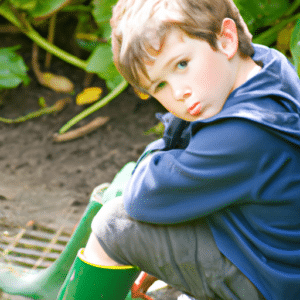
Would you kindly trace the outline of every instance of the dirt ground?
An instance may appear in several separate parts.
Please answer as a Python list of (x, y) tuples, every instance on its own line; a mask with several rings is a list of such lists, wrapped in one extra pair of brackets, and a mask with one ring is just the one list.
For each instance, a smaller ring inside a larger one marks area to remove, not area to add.
[[(96, 186), (104, 182), (110, 182), (121, 167), (128, 162), (137, 160), (147, 144), (156, 138), (155, 136), (147, 136), (143, 133), (157, 123), (154, 116), (156, 111), (160, 110), (157, 104), (153, 101), (140, 101), (129, 89), (122, 94), (107, 106), (80, 122), (79, 126), (86, 124), (97, 116), (108, 116), (111, 120), (102, 127), (90, 134), (73, 141), (62, 143), (54, 143), (52, 136), (68, 121), (83, 109), (72, 103), (62, 112), (56, 115), (48, 115), (23, 123), (11, 125), (0, 123), (0, 195), (1, 219), (7, 219), (11, 223), (20, 226), (30, 220), (40, 221), (51, 225), (58, 226), (64, 218), (64, 211), (69, 211), (70, 207), (76, 207), (76, 212), (71, 220), (71, 224), (78, 218), (88, 203), (90, 194)], [(13, 118), (31, 111), (38, 109), (37, 101), (40, 96), (44, 96), (49, 106), (59, 99), (65, 97), (40, 86), (33, 80), (29, 87), (20, 87), (7, 93), (4, 106), (0, 111), (2, 117)], [(76, 84), (77, 92), (82, 89), (83, 72), (75, 70), (67, 66), (56, 66), (58, 71), (63, 70), (66, 74), (66, 67), (70, 70), (70, 76)], [(96, 79), (95, 85), (99, 84)]]
[[(79, 139), (63, 143), (53, 143), (53, 135), (68, 121), (86, 107), (76, 106), (75, 101), (76, 94), (82, 91), (86, 73), (54, 57), (52, 62), (50, 71), (56, 74), (66, 76), (75, 83), (75, 95), (71, 95), (72, 101), (61, 113), (54, 115), (46, 115), (23, 123), (9, 125), (0, 122), (0, 234), (7, 232), (11, 234), (17, 233), (29, 221), (33, 220), (38, 223), (57, 229), (64, 224), (66, 231), (71, 231), (79, 220), (87, 205), (91, 193), (96, 186), (105, 182), (110, 182), (121, 167), (130, 161), (136, 161), (148, 143), (157, 138), (153, 135), (147, 135), (143, 133), (158, 123), (155, 117), (155, 112), (164, 112), (163, 108), (153, 100), (141, 101), (134, 93), (130, 87), (118, 97), (105, 107), (80, 122), (77, 127), (84, 125), (98, 116), (107, 116), (111, 119), (107, 124), (93, 132)], [(3, 97), (4, 102), (0, 108), (0, 117), (15, 118), (39, 109), (38, 102), (39, 97), (44, 97), (48, 106), (52, 105), (58, 100), (66, 96), (39, 85), (31, 69), (31, 55), (32, 43), (23, 34), (11, 35), (0, 34), (0, 47), (6, 47), (18, 44), (23, 45), (20, 53), (30, 69), (28, 73), (31, 78), (30, 86), (25, 87), (21, 85), (15, 89), (7, 91)], [(101, 86), (105, 88), (102, 81), (95, 75), (90, 86)], [(173, 297), (164, 295), (161, 299), (177, 299), (174, 293)], [(40, 63), (43, 67), (43, 54), (41, 50)]]

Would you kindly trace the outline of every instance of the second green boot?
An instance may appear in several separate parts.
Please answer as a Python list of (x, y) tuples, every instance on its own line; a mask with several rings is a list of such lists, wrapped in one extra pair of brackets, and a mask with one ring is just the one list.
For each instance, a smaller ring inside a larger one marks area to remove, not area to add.
[(102, 266), (91, 264), (85, 260), (83, 253), (85, 249), (80, 249), (73, 264), (61, 289), (57, 300), (97, 300), (101, 299), (106, 300), (124, 300), (136, 278), (137, 278), (140, 272), (138, 268), (131, 266)]

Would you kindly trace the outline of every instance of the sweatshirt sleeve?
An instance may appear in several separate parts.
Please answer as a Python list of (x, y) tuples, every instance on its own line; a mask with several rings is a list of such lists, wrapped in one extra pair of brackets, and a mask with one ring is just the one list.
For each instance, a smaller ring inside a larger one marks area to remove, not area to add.
[(194, 134), (188, 145), (185, 149), (174, 149), (163, 151), (153, 152), (137, 166), (124, 192), (124, 203), (126, 211), (132, 218), (150, 223), (169, 224), (192, 220), (209, 214), (236, 203), (244, 203), (255, 200), (255, 191), (259, 191), (259, 185), (264, 183), (262, 176), (256, 176), (259, 169), (264, 162), (268, 162), (268, 156), (272, 156), (272, 145), (267, 145), (270, 134), (257, 125), (249, 121), (236, 119), (230, 119), (203, 127)]

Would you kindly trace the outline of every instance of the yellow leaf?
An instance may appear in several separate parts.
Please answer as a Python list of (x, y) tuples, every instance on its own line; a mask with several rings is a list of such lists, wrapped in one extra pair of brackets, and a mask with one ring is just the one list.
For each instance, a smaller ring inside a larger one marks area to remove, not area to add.
[(277, 42), (276, 46), (278, 50), (285, 54), (289, 49), (290, 47), (290, 43), (291, 35), (293, 31), (294, 27), (294, 22), (291, 22), (279, 32), (277, 38)]
[(135, 88), (134, 87), (134, 91), (137, 96), (141, 99), (143, 100), (147, 100), (150, 96), (150, 95), (144, 93)]
[(83, 105), (90, 104), (94, 102), (99, 99), (102, 93), (102, 89), (99, 87), (91, 87), (85, 89), (79, 94), (77, 95), (76, 100), (76, 104), (79, 105)]

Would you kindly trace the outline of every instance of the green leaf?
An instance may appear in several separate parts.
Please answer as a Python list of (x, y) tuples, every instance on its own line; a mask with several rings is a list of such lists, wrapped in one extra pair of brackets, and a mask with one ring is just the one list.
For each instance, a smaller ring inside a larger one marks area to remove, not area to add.
[(111, 46), (107, 44), (102, 44), (97, 47), (93, 52), (89, 58), (87, 62), (86, 72), (97, 73), (105, 73), (108, 67), (109, 68), (113, 62), (113, 58), (112, 60), (113, 55), (112, 53)]
[(282, 29), (278, 32), (276, 47), (277, 49), (285, 55), (290, 48), (291, 35), (293, 31), (295, 24), (294, 22), (290, 22)]
[[(239, 9), (240, 11), (244, 11), (244, 13), (249, 12), (247, 13), (253, 17), (256, 17), (261, 15), (261, 10), (258, 1), (238, 0), (234, 0), (234, 1), (236, 5)], [(262, 1), (261, 1), (259, 2), (264, 2)]]
[(154, 134), (161, 138), (163, 137), (163, 135), (165, 128), (163, 123), (161, 122), (159, 122), (159, 123), (145, 132), (144, 133), (145, 135), (149, 135)]
[(87, 62), (87, 66), (86, 71), (91, 73), (95, 73), (101, 78), (105, 80), (108, 87), (112, 90), (117, 86), (124, 80), (117, 70), (113, 62), (113, 57), (111, 47), (111, 45), (106, 44), (102, 44), (97, 47), (91, 55)]
[(93, 3), (93, 7), (92, 14), (95, 20), (99, 27), (102, 31), (102, 37), (108, 39), (111, 35), (111, 29), (110, 24), (109, 22), (112, 16), (112, 10), (113, 6), (117, 3), (117, 0), (93, 0), (92, 5)]
[(255, 0), (251, 1), (247, 0), (234, 0), (235, 4), (239, 9), (241, 14), (244, 19), (250, 30), (254, 34), (259, 27), (264, 27), (272, 25), (272, 23), (278, 20), (286, 11), (290, 6), (289, 2), (285, 0), (271, 0), (273, 1), (265, 0)]
[(0, 48), (0, 88), (14, 88), (18, 86), (22, 81), (26, 86), (30, 80), (26, 73), (27, 67), (24, 62), (21, 56), (20, 56), (14, 52), (21, 47), (18, 46), (7, 48)]
[(15, 7), (19, 9), (26, 10), (32, 10), (36, 7), (37, 3), (38, 0), (9, 0), (10, 3)]
[(300, 75), (300, 19), (298, 19), (298, 20), (293, 31), (291, 38), (290, 47), (293, 58), (294, 64), (297, 70), (299, 77)]
[(117, 0), (93, 0), (92, 5), (93, 3), (93, 9), (92, 13), (96, 22), (100, 27), (102, 23), (108, 23), (112, 15), (112, 8), (117, 2)]
[(109, 23), (105, 23), (101, 26), (102, 32), (102, 37), (106, 39), (109, 39), (111, 37), (111, 33), (112, 31), (111, 27)]
[(268, 1), (270, 0), (265, 0), (262, 7), (261, 7), (263, 14), (263, 26), (267, 26), (272, 24), (273, 22), (277, 20), (286, 12), (289, 7), (290, 6), (289, 1), (283, 0), (276, 0)]
[(118, 85), (120, 85), (123, 80), (124, 80), (122, 76), (119, 73), (117, 74), (112, 78), (107, 80), (106, 82), (107, 86), (110, 90), (114, 90)]
[[(42, 0), (37, 0), (37, 3), (34, 9), (30, 10), (29, 13), (32, 17), (36, 18), (39, 17), (46, 17), (51, 15), (62, 8), (66, 5), (72, 1), (68, 0), (46, 0), (48, 1)], [(18, 0), (20, 1), (22, 0)]]

